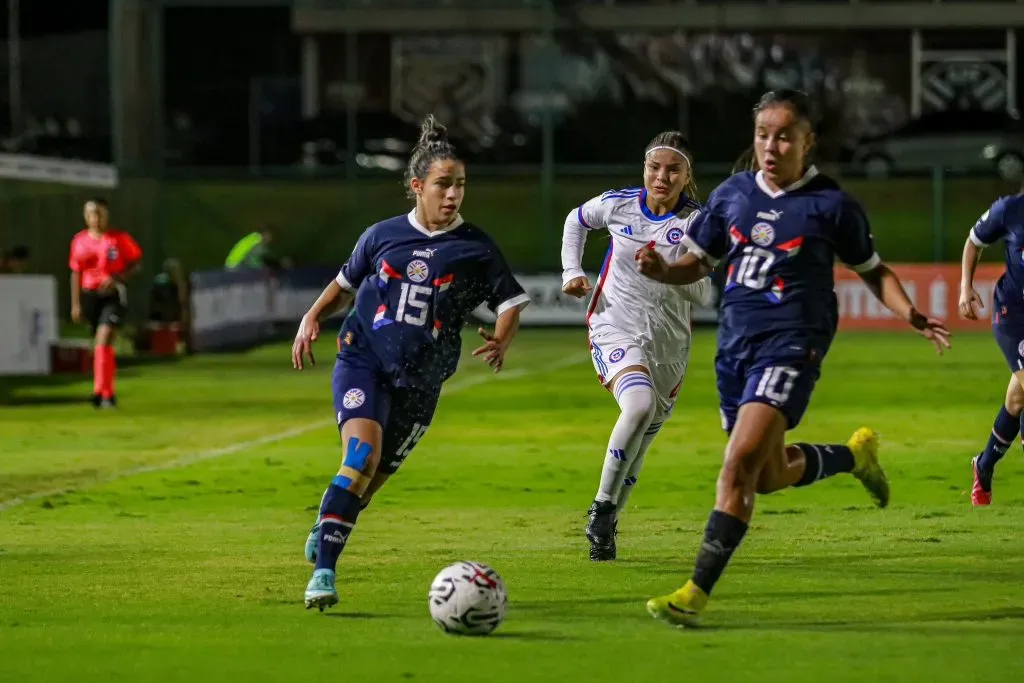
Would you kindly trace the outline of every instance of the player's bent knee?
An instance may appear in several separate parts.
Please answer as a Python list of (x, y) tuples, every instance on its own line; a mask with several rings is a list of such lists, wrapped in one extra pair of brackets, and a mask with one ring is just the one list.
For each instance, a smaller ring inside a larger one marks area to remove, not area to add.
[(724, 462), (719, 480), (721, 484), (738, 488), (754, 490), (766, 466), (765, 449), (767, 445), (761, 436), (749, 430), (735, 431), (726, 447)]
[(367, 492), (377, 472), (380, 460), (381, 429), (379, 424), (370, 420), (362, 419), (354, 419), (345, 423), (342, 428), (343, 460), (337, 475), (334, 479), (334, 484), (360, 496)]
[(1005, 398), (1005, 406), (1012, 415), (1017, 415), (1024, 412), (1024, 371), (1015, 372), (1008, 385)]
[(630, 392), (628, 401), (622, 401), (620, 407), (622, 418), (639, 427), (645, 427), (651, 423), (657, 411), (656, 398), (652, 390)]
[(348, 438), (345, 446), (342, 464), (334, 480), (334, 484), (360, 496), (367, 491), (376, 473), (379, 462), (379, 449), (374, 449), (372, 444), (361, 440), (357, 437), (353, 436)]
[(725, 459), (719, 477), (719, 484), (731, 488), (753, 488), (756, 484), (760, 474), (760, 463), (754, 451), (732, 450), (727, 449)]

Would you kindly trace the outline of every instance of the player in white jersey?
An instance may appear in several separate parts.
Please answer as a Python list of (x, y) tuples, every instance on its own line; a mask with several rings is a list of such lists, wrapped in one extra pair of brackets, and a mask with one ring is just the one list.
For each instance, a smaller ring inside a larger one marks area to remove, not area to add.
[(588, 201), (568, 214), (564, 227), (562, 247), (563, 292), (580, 298), (593, 290), (580, 264), (588, 231), (608, 230), (611, 241), (587, 313), (590, 347), (600, 383), (613, 394), (621, 410), (609, 440), (598, 492), (588, 514), (587, 534), (592, 561), (615, 560), (618, 519), (636, 482), (647, 450), (670, 414), (688, 364), (691, 334), (691, 305), (713, 305), (716, 291), (708, 277), (687, 287), (669, 286), (645, 278), (637, 271), (634, 260), (637, 251), (650, 245), (667, 258), (680, 258), (687, 249), (681, 244), (684, 233), (699, 210), (692, 175), (692, 159), (686, 139), (680, 132), (668, 131), (657, 135), (645, 149), (643, 188), (610, 191)]

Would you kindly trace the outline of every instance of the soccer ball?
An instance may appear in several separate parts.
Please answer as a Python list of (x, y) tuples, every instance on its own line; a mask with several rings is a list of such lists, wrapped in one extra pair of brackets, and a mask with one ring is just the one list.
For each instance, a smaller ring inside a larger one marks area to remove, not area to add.
[(507, 593), (503, 580), (495, 570), (486, 565), (469, 561), (463, 561), (451, 565), (442, 570), (432, 582), (428, 596), (429, 609), (434, 622), (447, 633), (463, 635), (485, 635), (494, 631), (504, 618), (507, 604)]

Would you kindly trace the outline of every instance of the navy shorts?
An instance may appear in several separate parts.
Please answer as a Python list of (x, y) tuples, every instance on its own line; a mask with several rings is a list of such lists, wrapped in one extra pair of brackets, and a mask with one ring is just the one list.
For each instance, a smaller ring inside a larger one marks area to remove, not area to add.
[(394, 474), (428, 430), (440, 396), (440, 387), (426, 389), (407, 387), (395, 387), (389, 376), (382, 371), (376, 359), (366, 353), (343, 353), (338, 354), (332, 376), (332, 389), (335, 413), (339, 430), (346, 421), (353, 418), (364, 418), (378, 422), (382, 427), (383, 433), (381, 457), (377, 472)]
[(1017, 324), (1009, 324), (1005, 322), (993, 323), (993, 332), (995, 339), (1008, 363), (1012, 372), (1024, 370), (1024, 324), (1017, 320)]
[(715, 362), (723, 430), (730, 434), (735, 424), (740, 407), (745, 403), (758, 402), (774, 406), (786, 416), (788, 430), (798, 425), (809, 404), (814, 387), (820, 375), (821, 362), (826, 349), (824, 344), (812, 344), (789, 337), (785, 339), (766, 339), (756, 343), (746, 343), (727, 351), (719, 350)]

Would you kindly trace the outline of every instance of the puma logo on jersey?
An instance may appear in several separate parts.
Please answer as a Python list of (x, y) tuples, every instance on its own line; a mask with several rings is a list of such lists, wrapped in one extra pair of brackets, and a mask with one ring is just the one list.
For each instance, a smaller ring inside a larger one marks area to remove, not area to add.
[(411, 254), (415, 257), (428, 258), (432, 257), (436, 250), (437, 249), (431, 248), (421, 250), (414, 250)]
[(776, 210), (772, 210), (768, 212), (761, 211), (757, 212), (756, 217), (763, 220), (779, 220), (784, 212)]

